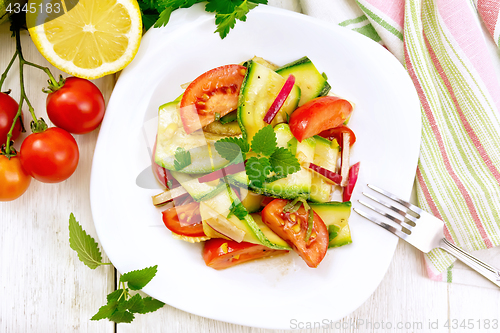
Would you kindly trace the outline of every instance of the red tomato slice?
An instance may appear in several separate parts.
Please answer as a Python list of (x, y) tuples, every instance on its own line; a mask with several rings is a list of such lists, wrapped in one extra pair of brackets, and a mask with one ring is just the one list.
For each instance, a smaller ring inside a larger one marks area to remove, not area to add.
[(273, 255), (286, 253), (289, 251), (271, 249), (262, 245), (245, 242), (239, 243), (235, 241), (217, 238), (213, 238), (205, 242), (202, 255), (206, 265), (215, 269), (222, 269), (230, 267), (252, 260), (267, 257)]
[(315, 212), (311, 235), (307, 243), (305, 240), (308, 226), (308, 214), (302, 205), (296, 213), (284, 213), (283, 208), (290, 201), (282, 199), (275, 199), (264, 208), (261, 214), (263, 222), (273, 231), (290, 245), (303, 259), (309, 267), (317, 267), (327, 253), (329, 239), (327, 227), (320, 217)]
[(183, 95), (180, 105), (180, 114), (184, 129), (188, 134), (205, 126), (213, 122), (215, 119), (216, 112), (221, 117), (236, 109), (238, 105), (239, 92), (246, 72), (246, 67), (239, 65), (228, 65), (215, 68), (203, 74), (196, 79), (188, 86)]
[(350, 115), (352, 111), (352, 104), (346, 100), (333, 96), (325, 96), (313, 99), (295, 110), (290, 117), (289, 125), (292, 133), (300, 143), (305, 139), (306, 139), (322, 132), (327, 129), (334, 128), (342, 124)]
[(200, 237), (205, 236), (203, 230), (203, 226), (199, 209), (199, 202), (190, 202), (190, 203), (170, 208), (162, 212), (163, 222), (168, 229), (177, 234), (194, 237)]
[(353, 131), (348, 127), (344, 125), (340, 125), (340, 126), (333, 128), (328, 129), (319, 133), (319, 137), (320, 136), (327, 139), (331, 141), (333, 141), (333, 139), (336, 139), (339, 145), (342, 147), (343, 143), (343, 133), (347, 133), (346, 132), (350, 134), (350, 146), (351, 146), (355, 143), (356, 139), (356, 137)]

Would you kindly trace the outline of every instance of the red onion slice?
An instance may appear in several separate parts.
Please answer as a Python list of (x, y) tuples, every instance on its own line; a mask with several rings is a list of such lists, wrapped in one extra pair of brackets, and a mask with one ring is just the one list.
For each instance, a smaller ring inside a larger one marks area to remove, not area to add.
[(277, 114), (285, 102), (286, 99), (289, 95), (295, 83), (295, 77), (290, 74), (284, 84), (265, 116), (263, 120), (268, 124), (270, 124)]

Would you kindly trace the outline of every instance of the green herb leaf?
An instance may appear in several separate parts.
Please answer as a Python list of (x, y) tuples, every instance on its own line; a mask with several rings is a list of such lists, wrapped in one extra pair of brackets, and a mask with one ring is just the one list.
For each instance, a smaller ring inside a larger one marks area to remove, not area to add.
[(245, 153), (248, 153), (250, 149), (249, 145), (245, 139), (241, 138), (231, 137), (226, 137), (228, 138), (223, 138), (217, 141), (214, 145), (216, 150), (222, 157), (231, 162), (235, 160), (238, 156), (242, 156), (242, 162), (245, 158)]
[(107, 298), (108, 304), (113, 302), (114, 301), (119, 301), (117, 300), (121, 298), (120, 297), (124, 294), (124, 289), (118, 289), (114, 291), (107, 295)]
[(176, 171), (178, 171), (183, 169), (192, 163), (191, 159), (191, 155), (190, 152), (181, 147), (178, 147), (175, 153), (174, 160), (174, 167)]
[(120, 282), (127, 282), (128, 287), (132, 290), (140, 290), (151, 281), (157, 272), (157, 265), (149, 267), (140, 270), (136, 270), (123, 274), (120, 278)]
[(128, 300), (118, 305), (118, 311), (123, 311), (127, 310), (133, 313), (142, 313), (142, 312), (144, 308), (144, 303), (143, 299), (140, 294), (136, 294)]
[(135, 317), (131, 312), (127, 311), (120, 311), (116, 310), (109, 318), (109, 320), (118, 323), (128, 323), (132, 322)]
[(160, 11), (157, 21), (154, 23), (154, 27), (157, 28), (165, 26), (169, 21), (171, 14), (172, 13), (174, 9), (172, 7), (168, 7)]
[(276, 149), (277, 145), (277, 141), (275, 133), (271, 125), (267, 125), (256, 133), (253, 138), (251, 144), (252, 151), (258, 154), (262, 154), (266, 156), (271, 156)]
[(300, 170), (301, 168), (300, 164), (297, 158), (287, 149), (282, 147), (278, 147), (272, 154), (269, 158), (270, 164), (277, 177), (283, 178), (290, 174), (294, 173)]
[(329, 237), (329, 241), (331, 241), (336, 237), (338, 236), (338, 231), (341, 229), (338, 226), (334, 225), (329, 225), (328, 228)]
[(111, 317), (112, 314), (116, 311), (118, 303), (117, 301), (112, 302), (114, 303), (109, 303), (105, 305), (100, 307), (98, 311), (98, 312), (90, 319), (95, 321)]
[[(305, 238), (305, 242), (308, 243), (312, 232), (312, 229), (314, 221), (314, 211), (305, 207), (305, 208), (309, 210), (308, 215), (308, 226)], [(306, 206), (306, 204), (303, 205)]]
[(228, 218), (234, 215), (239, 219), (242, 220), (248, 215), (248, 212), (241, 202), (239, 202), (233, 201), (230, 207), (230, 211), (227, 217)]
[(156, 311), (157, 310), (161, 308), (166, 304), (162, 302), (157, 300), (150, 297), (145, 297), (147, 298), (143, 298), (144, 307), (141, 313), (143, 314)]
[(103, 266), (101, 253), (99, 249), (96, 241), (82, 229), (81, 225), (77, 222), (72, 212), (69, 219), (69, 241), (71, 249), (77, 252), (79, 260), (92, 269), (94, 269), (101, 265)]
[(263, 158), (251, 157), (245, 164), (245, 169), (251, 186), (262, 187), (264, 182), (265, 182), (267, 177), (271, 171), (271, 167), (267, 158)]

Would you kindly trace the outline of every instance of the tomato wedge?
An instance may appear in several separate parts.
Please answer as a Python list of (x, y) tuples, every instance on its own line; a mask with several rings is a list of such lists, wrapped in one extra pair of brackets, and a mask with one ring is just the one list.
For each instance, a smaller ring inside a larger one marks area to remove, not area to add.
[(295, 110), (290, 117), (289, 125), (292, 133), (299, 142), (302, 142), (303, 140), (318, 134), (328, 129), (337, 127), (343, 123), (350, 115), (353, 109), (351, 103), (344, 99), (334, 96), (326, 96), (316, 98), (306, 103)]
[(199, 202), (191, 202), (189, 203), (170, 208), (162, 212), (162, 218), (165, 225), (169, 230), (177, 234), (194, 237), (200, 237), (204, 236), (202, 220), (199, 209)]
[(180, 105), (180, 114), (184, 129), (189, 134), (211, 123), (215, 120), (216, 113), (221, 117), (236, 109), (238, 105), (239, 92), (246, 72), (246, 67), (239, 65), (227, 65), (215, 68), (203, 74), (194, 80), (186, 89), (183, 95)]
[(245, 242), (241, 242), (239, 243), (235, 241), (217, 238), (206, 241), (202, 253), (206, 265), (215, 269), (223, 269), (252, 260), (267, 257), (273, 255), (287, 253), (287, 250), (279, 250), (271, 249), (262, 245)]
[(306, 263), (310, 267), (317, 267), (327, 253), (329, 239), (327, 227), (320, 217), (315, 212), (313, 222), (312, 231), (308, 241), (306, 243), (306, 237), (308, 226), (308, 215), (303, 205), (294, 213), (286, 213), (282, 210), (289, 201), (282, 199), (275, 199), (264, 208), (261, 214), (263, 222), (273, 231), (293, 248)]
[(319, 135), (320, 136), (327, 139), (331, 141), (333, 141), (333, 139), (336, 139), (339, 145), (342, 147), (343, 143), (343, 133), (348, 133), (350, 134), (350, 138), (349, 142), (351, 147), (355, 143), (356, 139), (356, 137), (354, 133), (348, 126), (344, 125), (341, 125), (334, 128), (331, 128), (321, 132)]

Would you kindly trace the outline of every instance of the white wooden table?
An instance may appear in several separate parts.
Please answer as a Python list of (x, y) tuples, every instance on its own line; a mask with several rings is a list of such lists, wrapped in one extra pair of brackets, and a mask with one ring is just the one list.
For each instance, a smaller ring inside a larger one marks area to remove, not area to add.
[[(80, 162), (75, 174), (67, 181), (57, 184), (44, 184), (34, 180), (27, 192), (18, 200), (0, 205), (0, 332), (107, 332), (271, 332), (265, 330), (229, 324), (204, 318), (181, 311), (167, 305), (155, 313), (137, 316), (133, 323), (116, 325), (108, 321), (89, 321), (101, 305), (105, 304), (106, 295), (115, 289), (116, 273), (110, 265), (91, 270), (79, 261), (76, 254), (69, 246), (68, 217), (73, 212), (85, 230), (97, 239), (91, 214), (89, 199), (89, 181), (94, 148), (98, 134), (97, 130), (89, 134), (76, 137), (80, 150)], [(405, 243), (400, 242), (385, 278), (375, 292), (355, 311), (341, 321), (328, 326), (332, 331), (345, 332), (491, 332), (500, 331), (484, 327), (485, 320), (500, 319), (500, 290), (430, 281), (426, 276), (421, 253)], [(37, 114), (48, 121), (45, 109), (45, 95), (41, 90), (46, 84), (47, 78), (43, 72), (28, 67), (26, 71), (26, 89)], [(10, 36), (8, 23), (0, 26), (0, 72), (5, 68), (14, 51), (14, 41)], [(55, 75), (60, 75), (38, 52), (25, 31), (22, 40), (25, 58), (39, 64), (49, 66)], [(115, 76), (109, 76), (95, 81), (108, 101), (114, 85)], [(3, 87), (12, 89), (14, 98), (19, 97), (18, 72), (15, 66)], [(447, 320), (472, 321), (474, 328), (448, 328), (444, 326)], [(269, 3), (291, 9), (296, 9), (295, 0), (276, 0)], [(320, 332), (327, 331), (323, 325), (321, 329), (298, 330), (302, 332)], [(306, 323), (291, 323), (291, 328), (306, 328)], [(343, 302), (332, 298), (331, 302)]]

